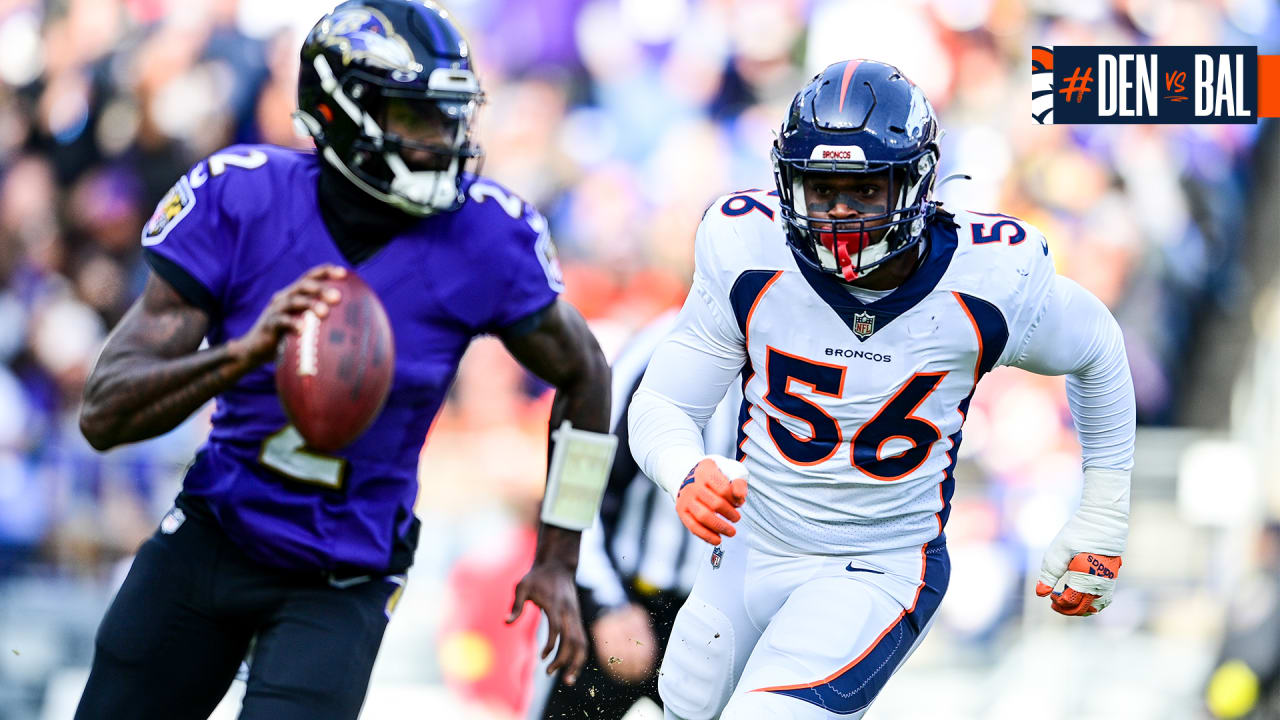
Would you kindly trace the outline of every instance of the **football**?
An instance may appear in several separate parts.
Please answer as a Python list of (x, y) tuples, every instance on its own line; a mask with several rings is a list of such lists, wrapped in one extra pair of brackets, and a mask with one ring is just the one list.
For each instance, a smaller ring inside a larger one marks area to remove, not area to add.
[(285, 335), (277, 360), (276, 381), (279, 397), (288, 416), (310, 448), (322, 452), (331, 452), (346, 446), (362, 434), (379, 414), (388, 395), (394, 374), (394, 341), (388, 317), (375, 292), (352, 271), (342, 278), (326, 280), (326, 284), (341, 290), (341, 299), (323, 319), (310, 311), (304, 314), (300, 332)]

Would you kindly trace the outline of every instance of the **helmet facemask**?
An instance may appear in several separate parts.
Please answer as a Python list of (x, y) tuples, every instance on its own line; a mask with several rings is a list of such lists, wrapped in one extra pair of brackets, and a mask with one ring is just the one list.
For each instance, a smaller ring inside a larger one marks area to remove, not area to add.
[(331, 114), (342, 113), (355, 129), (347, 143), (348, 151), (340, 154), (334, 146), (343, 139), (326, 136), (325, 127), (337, 125), (327, 116), (324, 125), (303, 111), (295, 114), (303, 128), (315, 138), (324, 158), (362, 191), (411, 215), (424, 216), (455, 210), (463, 203), (460, 187), (463, 171), (478, 172), (478, 168), (465, 167), (470, 159), (479, 163), (483, 153), (471, 140), (472, 122), (484, 97), (471, 70), (436, 68), (424, 82), (412, 72), (393, 72), (389, 79), (353, 68), (337, 78), (324, 54), (315, 55), (313, 62), (321, 90), (332, 100)]
[[(775, 145), (774, 163), (783, 220), (801, 258), (816, 268), (839, 276), (847, 282), (855, 281), (918, 243), (933, 205), (928, 200), (936, 165), (936, 150), (930, 148), (905, 162), (866, 162), (857, 146), (821, 146), (813, 151), (815, 158), (786, 158)], [(839, 205), (855, 212), (851, 217), (835, 219), (828, 214)]]

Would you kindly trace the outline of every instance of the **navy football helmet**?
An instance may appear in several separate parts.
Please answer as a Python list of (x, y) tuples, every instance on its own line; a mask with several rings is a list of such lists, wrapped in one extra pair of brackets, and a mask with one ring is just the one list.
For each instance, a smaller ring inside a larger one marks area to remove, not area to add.
[[(772, 151), (777, 189), (788, 240), (799, 258), (810, 266), (852, 281), (918, 244), (924, 235), (925, 226), (937, 207), (931, 197), (939, 155), (937, 117), (922, 91), (892, 65), (866, 60), (852, 60), (831, 65), (806, 84), (795, 97)], [(887, 181), (887, 204), (871, 208), (850, 198), (846, 203), (858, 212), (847, 220), (814, 215), (834, 205), (806, 197), (805, 178), (817, 172), (830, 177), (876, 175), (882, 183)]]
[[(352, 0), (339, 5), (316, 24), (302, 46), (296, 123), (312, 137), (321, 156), (361, 190), (407, 213), (422, 216), (458, 209), (464, 200), (460, 185), (468, 161), (478, 162), (482, 151), (471, 139), (471, 125), (484, 96), (471, 66), (470, 49), (443, 9), (426, 0)], [(399, 135), (388, 130), (389, 113), (429, 127), (440, 142), (425, 142)], [(428, 163), (417, 162), (420, 157), (432, 158)]]

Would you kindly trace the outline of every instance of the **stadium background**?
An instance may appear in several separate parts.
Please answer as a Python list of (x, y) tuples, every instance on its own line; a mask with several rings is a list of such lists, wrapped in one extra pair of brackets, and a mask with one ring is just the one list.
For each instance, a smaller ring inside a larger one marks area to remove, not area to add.
[[(727, 0), (454, 0), (447, 3), (472, 42), (488, 100), (477, 127), (488, 154), (484, 170), (539, 206), (549, 218), (566, 268), (569, 293), (612, 353), (639, 324), (681, 301), (690, 270), (692, 233), (702, 212), (719, 193), (773, 184), (766, 152), (787, 101), (806, 78), (833, 60), (865, 56), (896, 63), (931, 97), (944, 126), (942, 174), (968, 173), (939, 191), (954, 206), (1016, 214), (1045, 230), (1061, 272), (1081, 282), (1113, 308), (1125, 331), (1137, 392), (1140, 424), (1130, 543), (1113, 608), (1083, 623), (1056, 617), (1030, 592), (1042, 549), (1074, 506), (1080, 470), (1061, 382), (1003, 369), (984, 381), (968, 418), (949, 536), (954, 562), (952, 586), (930, 639), (886, 690), (873, 718), (1205, 718), (1204, 689), (1225, 633), (1242, 627), (1280, 647), (1280, 630), (1262, 621), (1276, 601), (1277, 554), (1267, 531), (1280, 508), (1280, 476), (1267, 453), (1280, 437), (1280, 320), (1276, 125), (1040, 127), (1029, 117), (1031, 44), (1240, 44), (1280, 53), (1280, 5), (1268, 0), (905, 1)], [(91, 656), (93, 631), (135, 547), (151, 531), (176, 491), (183, 467), (206, 431), (208, 409), (165, 437), (98, 455), (81, 439), (75, 419), (82, 383), (106, 332), (143, 287), (138, 231), (163, 193), (193, 162), (233, 140), (297, 144), (290, 122), (300, 37), (330, 5), (323, 0), (0, 0), (0, 720), (68, 719)], [(513, 717), (527, 696), (532, 626), (498, 627), (513, 584), (531, 557), (528, 527), (541, 487), (548, 394), (509, 360), (495, 340), (475, 343), (422, 457), (423, 546), (377, 667), (364, 717)]]

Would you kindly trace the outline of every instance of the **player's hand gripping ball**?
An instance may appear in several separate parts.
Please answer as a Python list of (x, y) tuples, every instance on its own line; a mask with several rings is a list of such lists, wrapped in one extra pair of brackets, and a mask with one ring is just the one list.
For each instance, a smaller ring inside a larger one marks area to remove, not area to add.
[(741, 463), (718, 455), (709, 455), (702, 460), (689, 472), (678, 491), (676, 501), (677, 512), (684, 525), (695, 535), (713, 545), (720, 545), (723, 536), (733, 537), (737, 532), (733, 525), (741, 518), (738, 509), (745, 503), (747, 492), (747, 468)]
[[(388, 395), (393, 378), (395, 357), (392, 331), (386, 312), (374, 291), (352, 271), (331, 273), (318, 280), (324, 286), (319, 296), (326, 301), (319, 313), (315, 307), (304, 310), (295, 320), (292, 332), (286, 332), (280, 344), (276, 368), (276, 381), (279, 397), (290, 419), (311, 449), (329, 453), (347, 445), (364, 432), (379, 414)], [(336, 302), (326, 302), (336, 296), (329, 289), (337, 290)]]

